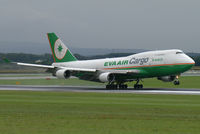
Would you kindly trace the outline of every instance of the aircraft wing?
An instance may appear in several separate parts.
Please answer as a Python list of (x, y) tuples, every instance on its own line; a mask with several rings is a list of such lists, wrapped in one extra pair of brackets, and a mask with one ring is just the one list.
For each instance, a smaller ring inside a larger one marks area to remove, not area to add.
[(33, 64), (28, 63), (14, 62), (9, 62), (8, 60), (5, 62), (9, 63), (7, 62), (12, 63), (13, 63), (18, 65), (32, 67), (44, 68), (45, 70), (45, 68), (49, 70), (52, 70), (57, 68), (58, 69), (63, 69), (72, 71), (77, 72), (95, 72), (98, 70), (94, 69), (89, 69), (79, 68), (75, 68), (61, 67), (56, 67), (51, 65), (47, 65)]
[(35, 64), (25, 63), (17, 62), (13, 62), (5, 58), (3, 58), (3, 61), (6, 63), (11, 63), (23, 66), (36, 67), (43, 68), (52, 69), (56, 67), (49, 65), (43, 65)]
[(49, 65), (42, 65), (36, 64), (22, 63), (20, 63), (20, 62), (15, 64), (19, 65), (32, 67), (36, 67), (49, 69), (53, 69), (58, 68), (59, 69), (63, 69), (76, 72), (96, 72), (96, 69), (89, 69), (79, 68), (75, 68), (61, 67), (56, 67)]
[(13, 62), (11, 63), (16, 63), (18, 65), (27, 66), (32, 67), (36, 67), (43, 68), (52, 69), (56, 67), (49, 65), (43, 65), (35, 64), (23, 63), (17, 62)]
[[(44, 68), (44, 69), (46, 68), (47, 70), (51, 70), (50, 72), (55, 69), (57, 68), (58, 69), (63, 69), (75, 72), (88, 72), (92, 73), (92, 72), (94, 73), (98, 71), (100, 72), (104, 72), (106, 70), (93, 69), (81, 68), (77, 68), (61, 67), (56, 67), (51, 65), (47, 65), (33, 64), (27, 63), (15, 62), (11, 62), (7, 59), (4, 59), (4, 61), (8, 63), (12, 63), (23, 66), (33, 67)], [(140, 70), (135, 69), (131, 70), (108, 70), (105, 72), (109, 72), (115, 74), (138, 74), (142, 71)]]

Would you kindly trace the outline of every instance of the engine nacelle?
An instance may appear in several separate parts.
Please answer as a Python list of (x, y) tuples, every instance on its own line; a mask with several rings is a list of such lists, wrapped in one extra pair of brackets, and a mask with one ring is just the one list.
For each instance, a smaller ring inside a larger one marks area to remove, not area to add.
[(71, 76), (71, 72), (68, 70), (63, 69), (56, 71), (56, 77), (60, 79), (67, 79)]
[(176, 76), (161, 76), (163, 77), (158, 77), (158, 80), (161, 80), (165, 82), (170, 82), (174, 81), (174, 80)]
[(112, 73), (106, 72), (108, 73), (103, 73), (99, 75), (99, 80), (102, 82), (107, 82), (114, 81), (115, 77)]

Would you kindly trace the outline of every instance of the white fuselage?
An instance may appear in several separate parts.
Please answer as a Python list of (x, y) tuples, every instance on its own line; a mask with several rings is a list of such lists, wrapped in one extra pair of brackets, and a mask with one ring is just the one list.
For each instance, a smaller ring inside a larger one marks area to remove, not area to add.
[(145, 66), (162, 65), (184, 64), (187, 64), (194, 63), (194, 62), (190, 57), (185, 54), (180, 50), (176, 49), (171, 49), (173, 50), (166, 50), (152, 51), (144, 52), (132, 55), (126, 57), (114, 58), (99, 59), (93, 60), (89, 60), (77, 61), (69, 62), (55, 63), (51, 64), (56, 67), (62, 67), (79, 68), (96, 69), (105, 70), (105, 72), (109, 72), (109, 70), (114, 69), (124, 68), (137, 67)]

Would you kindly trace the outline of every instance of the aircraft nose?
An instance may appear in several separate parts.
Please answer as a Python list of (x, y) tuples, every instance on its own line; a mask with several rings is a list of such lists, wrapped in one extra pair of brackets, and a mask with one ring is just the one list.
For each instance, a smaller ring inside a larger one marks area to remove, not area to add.
[(187, 56), (187, 63), (195, 64), (195, 62), (191, 57)]

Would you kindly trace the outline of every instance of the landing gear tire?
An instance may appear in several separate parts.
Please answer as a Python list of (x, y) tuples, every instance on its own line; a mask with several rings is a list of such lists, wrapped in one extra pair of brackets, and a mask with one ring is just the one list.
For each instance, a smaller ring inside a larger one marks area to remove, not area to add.
[(180, 85), (180, 81), (178, 80), (179, 76), (177, 75), (173, 83), (175, 84), (173, 85)]
[(174, 85), (180, 85), (180, 81), (176, 80), (174, 81)]
[(127, 89), (128, 87), (128, 85), (126, 84), (121, 84), (123, 85), (119, 85), (119, 89)]
[(134, 87), (134, 89), (142, 89), (143, 87), (143, 85), (141, 84), (135, 84)]
[(118, 87), (118, 85), (112, 84), (108, 84), (107, 86), (106, 84), (106, 89), (117, 89)]
[(128, 87), (128, 85), (126, 84), (116, 85), (118, 84), (108, 84), (107, 86), (106, 84), (106, 89), (119, 89), (117, 88), (122, 89), (127, 89)]
[(143, 85), (141, 84), (139, 84), (140, 79), (137, 79), (136, 85), (135, 83), (134, 85), (134, 89), (142, 89), (143, 87)]

